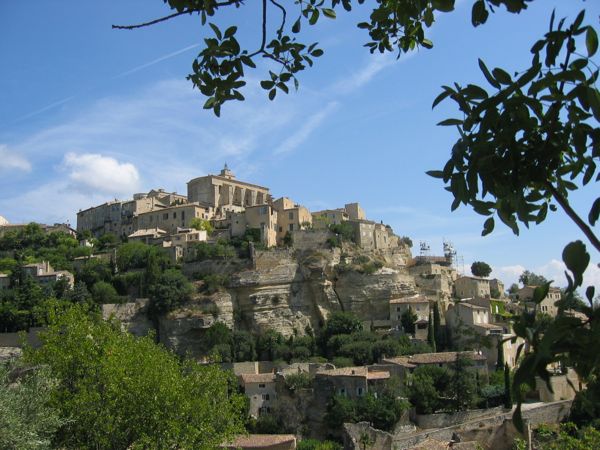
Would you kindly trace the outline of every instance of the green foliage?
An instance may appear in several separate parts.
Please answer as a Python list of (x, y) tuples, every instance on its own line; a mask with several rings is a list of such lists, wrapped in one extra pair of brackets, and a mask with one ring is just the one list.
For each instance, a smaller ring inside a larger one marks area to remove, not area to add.
[(90, 316), (82, 307), (73, 307), (63, 314), (52, 318), (48, 330), (40, 335), (43, 345), (37, 350), (26, 348), (25, 359), (29, 364), (49, 366), (59, 385), (52, 393), (50, 404), (61, 412), (61, 416), (69, 418), (55, 438), (58, 447), (73, 448), (206, 448), (217, 447), (226, 439), (242, 431), (242, 399), (231, 391), (228, 375), (215, 366), (201, 366), (191, 361), (180, 362), (178, 358), (154, 343), (152, 338), (136, 338), (119, 330), (118, 326)]
[(304, 372), (300, 372), (292, 374), (285, 376), (285, 385), (290, 391), (294, 392), (300, 389), (305, 389), (311, 387), (311, 379), (308, 373)]
[(401, 324), (403, 329), (405, 333), (411, 334), (415, 334), (415, 322), (418, 318), (410, 306), (409, 308), (402, 313), (401, 318)]
[(196, 242), (191, 245), (192, 250), (191, 253), (193, 256), (191, 261), (200, 261), (214, 259), (228, 259), (236, 256), (236, 252), (234, 247), (225, 241), (219, 241), (215, 244), (210, 244), (206, 242)]
[(492, 268), (486, 263), (482, 261), (476, 261), (472, 263), (471, 268), (471, 272), (474, 276), (481, 277), (488, 277), (492, 271)]
[(505, 363), (504, 370), (504, 406), (507, 408), (512, 408), (513, 405), (511, 389), (511, 383), (510, 370), (507, 363)]
[(39, 450), (52, 448), (51, 441), (55, 433), (67, 421), (59, 416), (57, 409), (49, 405), (49, 400), (57, 384), (46, 367), (40, 367), (31, 369), (19, 368), (12, 369), (25, 371), (23, 376), (15, 383), (10, 380), (9, 376), (11, 368), (7, 365), (0, 365), (0, 430), (0, 448), (4, 449), (27, 450)]
[(336, 368), (350, 367), (354, 365), (354, 362), (352, 358), (337, 356), (332, 359), (332, 363), (334, 364)]
[(117, 251), (117, 257), (116, 261), (118, 269), (122, 272), (134, 269), (144, 269), (148, 267), (149, 263), (158, 265), (163, 268), (169, 265), (169, 261), (167, 256), (160, 248), (140, 242), (130, 242), (121, 245)]
[(343, 449), (342, 445), (336, 442), (330, 441), (319, 441), (315, 439), (305, 439), (298, 442), (297, 449), (300, 450), (341, 450)]
[(410, 248), (414, 247), (413, 246), (413, 242), (409, 237), (405, 236), (404, 236), (400, 238), (400, 242), (409, 247)]
[(283, 241), (283, 245), (286, 247), (291, 247), (293, 244), (293, 236), (288, 230), (284, 236)]
[(203, 289), (208, 295), (224, 290), (230, 278), (226, 275), (220, 274), (206, 274), (200, 277), (204, 282)]
[(190, 227), (196, 229), (196, 230), (205, 231), (208, 233), (206, 234), (211, 234), (214, 230), (214, 228), (210, 222), (210, 221), (204, 219), (198, 218), (193, 218), (190, 223)]
[(111, 284), (103, 281), (97, 281), (92, 288), (92, 298), (95, 303), (99, 304), (103, 304), (122, 303), (121, 299), (116, 290)]
[(156, 315), (164, 314), (176, 308), (189, 300), (193, 291), (193, 286), (182, 273), (175, 269), (168, 269), (159, 276), (157, 283), (149, 287), (150, 303), (150, 308), (151, 314)]
[(407, 403), (388, 395), (382, 394), (377, 396), (371, 393), (367, 393), (366, 395), (353, 399), (338, 395), (332, 397), (327, 406), (327, 412), (324, 419), (325, 423), (332, 429), (338, 429), (342, 426), (344, 422), (353, 422), (366, 421), (371, 423), (376, 428), (387, 431), (391, 431), (401, 416), (403, 412), (408, 407)]
[(526, 270), (519, 276), (519, 281), (525, 286), (540, 286), (545, 285), (549, 281), (541, 275), (536, 274), (527, 270)]
[(329, 230), (337, 235), (339, 239), (343, 242), (354, 242), (354, 228), (348, 221), (344, 221), (339, 224), (333, 224), (329, 225)]
[[(268, 99), (273, 100), (278, 92), (288, 93), (291, 87), (298, 89), (298, 73), (313, 65), (314, 59), (323, 55), (323, 50), (317, 47), (317, 43), (308, 44), (298, 40), (303, 27), (316, 25), (321, 18), (335, 19), (339, 10), (351, 11), (354, 6), (363, 4), (365, 0), (332, 0), (329, 6), (322, 1), (301, 2), (297, 10), (289, 5), (266, 1), (262, 3), (260, 46), (248, 48), (239, 35), (237, 26), (220, 27), (218, 23), (219, 13), (228, 7), (244, 8), (245, 2), (231, 1), (224, 2), (187, 0), (163, 0), (175, 12), (171, 15), (145, 24), (124, 26), (113, 25), (113, 28), (132, 29), (143, 27), (181, 15), (198, 15), (202, 26), (210, 26), (210, 36), (204, 39), (203, 48), (192, 64), (192, 73), (187, 77), (207, 99), (203, 108), (210, 109), (219, 117), (223, 103), (234, 100), (245, 100), (241, 90), (246, 84), (246, 70), (256, 67), (257, 58), (267, 58), (277, 66), (277, 70), (269, 70), (268, 77), (260, 82), (260, 86), (268, 92)], [(433, 42), (426, 36), (426, 30), (436, 22), (438, 14), (454, 10), (454, 0), (436, 0), (432, 2), (415, 2), (411, 0), (399, 0), (389, 1), (377, 0), (373, 5), (368, 21), (359, 23), (358, 27), (367, 31), (369, 36), (366, 46), (373, 53), (397, 52), (398, 56), (421, 47), (429, 49), (433, 47)], [(472, 12), (472, 24), (477, 26), (486, 22), (489, 12), (503, 4), (509, 12), (517, 13), (527, 8), (527, 0), (475, 0)], [(275, 27), (267, 27), (267, 17), (272, 17), (276, 22)], [(251, 40), (250, 46), (256, 46), (255, 40)]]
[(534, 439), (536, 444), (536, 448), (543, 450), (561, 450), (565, 449), (574, 450), (594, 450), (600, 447), (600, 431), (596, 428), (590, 426), (579, 429), (574, 423), (565, 423), (560, 425), (556, 431), (549, 427), (541, 425), (534, 431)]

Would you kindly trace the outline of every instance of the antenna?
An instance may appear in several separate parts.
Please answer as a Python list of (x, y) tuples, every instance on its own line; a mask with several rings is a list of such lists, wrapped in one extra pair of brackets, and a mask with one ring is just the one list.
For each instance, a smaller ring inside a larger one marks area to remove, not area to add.
[(457, 258), (457, 253), (452, 243), (449, 241), (444, 240), (443, 242), (444, 256), (446, 259), (451, 265), (451, 266), (455, 266), (457, 262), (456, 260)]
[(420, 241), (419, 245), (420, 247), (420, 256), (423, 257), (429, 256), (430, 248), (429, 244), (425, 241)]

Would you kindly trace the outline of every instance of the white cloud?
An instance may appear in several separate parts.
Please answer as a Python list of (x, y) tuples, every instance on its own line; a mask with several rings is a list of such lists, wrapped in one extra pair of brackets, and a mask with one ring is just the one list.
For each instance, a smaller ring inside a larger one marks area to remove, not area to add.
[(315, 114), (302, 124), (300, 128), (282, 142), (280, 146), (277, 147), (273, 153), (276, 155), (291, 152), (300, 146), (321, 124), (337, 107), (338, 103), (334, 101), (327, 103), (326, 107)]
[(64, 158), (63, 163), (64, 168), (69, 171), (69, 179), (73, 188), (87, 192), (99, 192), (109, 194), (130, 194), (137, 190), (139, 186), (140, 177), (137, 169), (132, 163), (121, 163), (114, 158), (96, 154), (87, 153), (83, 154), (67, 153)]
[(12, 151), (5, 145), (0, 145), (0, 172), (6, 171), (17, 170), (27, 172), (31, 172), (31, 165), (29, 161), (24, 157), (19, 155)]

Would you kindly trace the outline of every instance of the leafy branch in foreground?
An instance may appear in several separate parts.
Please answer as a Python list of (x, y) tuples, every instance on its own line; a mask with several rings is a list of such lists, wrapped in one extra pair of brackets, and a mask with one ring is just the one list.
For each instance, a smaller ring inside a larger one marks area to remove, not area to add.
[[(301, 34), (303, 25), (315, 26), (321, 18), (335, 19), (340, 7), (347, 12), (352, 11), (353, 6), (365, 4), (365, 0), (294, 0), (293, 5), (275, 0), (260, 0), (260, 44), (245, 44), (238, 41), (238, 26), (221, 27), (215, 21), (217, 14), (227, 8), (252, 7), (242, 0), (163, 0), (175, 13), (135, 25), (113, 25), (113, 29), (132, 30), (154, 25), (185, 15), (200, 15), (202, 27), (208, 23), (213, 35), (204, 39), (203, 48), (193, 62), (192, 71), (187, 77), (207, 99), (203, 108), (210, 109), (219, 117), (223, 103), (233, 100), (245, 100), (241, 90), (246, 84), (244, 71), (248, 68), (256, 68), (257, 58), (265, 58), (274, 63), (280, 70), (269, 70), (268, 77), (260, 82), (261, 87), (267, 91), (270, 100), (274, 99), (278, 91), (288, 93), (291, 87), (298, 89), (299, 83), (296, 75), (314, 64), (314, 59), (323, 55), (324, 51), (317, 47), (317, 43), (305, 43), (295, 38)], [(359, 23), (358, 27), (367, 31), (370, 39), (365, 45), (371, 53), (398, 52), (398, 58), (402, 54), (421, 47), (432, 48), (434, 43), (425, 35), (425, 29), (433, 26), (437, 12), (446, 13), (454, 10), (455, 0), (376, 0), (368, 21)], [(518, 13), (526, 8), (529, 0), (474, 0), (471, 19), (474, 26), (485, 23), (490, 13), (502, 4), (510, 13)]]
[[(501, 68), (490, 69), (479, 59), (479, 66), (489, 84), (496, 90), (491, 92), (475, 84), (447, 86), (435, 100), (433, 106), (447, 98), (454, 100), (463, 114), (461, 119), (445, 119), (440, 125), (457, 127), (460, 137), (453, 147), (451, 157), (442, 170), (429, 171), (429, 175), (443, 180), (454, 197), (452, 211), (462, 204), (469, 204), (477, 213), (489, 217), (484, 224), (483, 235), (489, 234), (494, 228), (494, 213), (518, 235), (518, 221), (528, 227), (530, 222), (538, 224), (546, 218), (548, 210), (557, 210), (557, 203), (581, 230), (596, 249), (600, 252), (600, 242), (592, 230), (600, 215), (600, 198), (595, 199), (587, 217), (589, 224), (568, 204), (569, 193), (579, 187), (576, 181), (584, 186), (591, 182), (598, 182), (597, 163), (600, 156), (600, 93), (597, 88), (598, 66), (592, 59), (598, 48), (598, 38), (593, 26), (583, 26), (584, 14), (583, 10), (569, 27), (564, 27), (564, 18), (555, 28), (553, 15), (549, 32), (532, 47), (533, 58), (530, 68), (513, 76)], [(586, 54), (576, 51), (584, 39)]]

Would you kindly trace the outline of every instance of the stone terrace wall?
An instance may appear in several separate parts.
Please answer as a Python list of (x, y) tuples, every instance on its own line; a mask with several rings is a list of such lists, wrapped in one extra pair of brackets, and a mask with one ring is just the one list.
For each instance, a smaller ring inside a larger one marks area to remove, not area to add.
[[(344, 424), (344, 440), (346, 449), (359, 449), (359, 440), (362, 433), (367, 432), (375, 442), (374, 450), (385, 450), (409, 448), (429, 438), (449, 442), (454, 434), (458, 434), (464, 441), (477, 440), (489, 448), (496, 450), (510, 450), (517, 432), (512, 424), (512, 411), (499, 414), (488, 416), (451, 426), (411, 434), (399, 433), (392, 435), (383, 431), (371, 428), (366, 423), (354, 424)], [(557, 423), (564, 419), (569, 413), (572, 401), (568, 400), (552, 403), (542, 404), (523, 411), (523, 417), (525, 422), (533, 426), (543, 423)]]
[(462, 411), (454, 413), (444, 413), (423, 415), (419, 414), (412, 414), (411, 419), (419, 428), (424, 429), (439, 428), (451, 426), (459, 424), (473, 420), (479, 417), (500, 414), (508, 411), (502, 407), (496, 407), (496, 408)]
[(335, 235), (328, 230), (300, 230), (292, 232), (293, 248), (299, 250), (312, 250), (322, 248), (329, 248), (327, 240)]
[[(14, 333), (0, 333), (0, 347), (22, 347), (21, 332), (16, 332)], [(25, 335), (28, 344), (29, 344), (35, 348), (39, 347), (42, 344), (39, 340), (38, 333), (43, 330), (43, 328), (37, 327), (32, 327)]]

